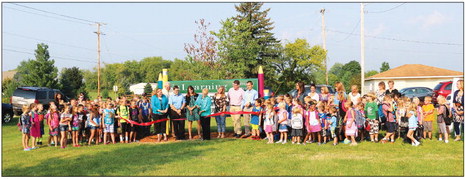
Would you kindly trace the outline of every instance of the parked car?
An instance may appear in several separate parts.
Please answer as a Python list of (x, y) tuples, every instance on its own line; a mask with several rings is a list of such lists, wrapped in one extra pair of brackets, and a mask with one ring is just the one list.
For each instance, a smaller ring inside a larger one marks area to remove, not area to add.
[[(328, 89), (330, 94), (334, 94), (335, 92), (332, 86), (328, 85), (316, 85), (316, 92), (320, 94), (321, 92), (321, 87), (326, 86), (327, 86)], [(311, 93), (310, 92), (310, 85), (305, 85), (305, 94)], [(294, 89), (290, 91), (287, 93), (292, 95), (296, 90), (297, 89)]]
[(2, 122), (7, 123), (11, 121), (13, 119), (14, 115), (13, 108), (11, 104), (6, 103), (2, 103)]
[(432, 97), (432, 101), (433, 103), (437, 103), (437, 97), (440, 95), (446, 97), (450, 94), (451, 94), (452, 86), (452, 81), (447, 81), (445, 82), (441, 82), (438, 84), (436, 86), (433, 90), (434, 93)]
[(23, 104), (24, 105), (29, 105), (32, 103), (39, 103), (43, 104), (45, 109), (48, 109), (48, 104), (50, 101), (54, 101), (54, 97), (56, 93), (58, 93), (62, 94), (64, 101), (68, 101), (67, 97), (59, 90), (42, 87), (19, 87), (13, 92), (13, 96), (11, 98), (11, 102), (13, 107), (13, 111), (18, 115), (21, 113)]
[(419, 101), (424, 101), (424, 98), (427, 96), (432, 96), (434, 92), (433, 91), (432, 89), (425, 87), (407, 87), (409, 88), (404, 88), (399, 91), (401, 94), (401, 96), (406, 96), (410, 98), (418, 97), (421, 100)]

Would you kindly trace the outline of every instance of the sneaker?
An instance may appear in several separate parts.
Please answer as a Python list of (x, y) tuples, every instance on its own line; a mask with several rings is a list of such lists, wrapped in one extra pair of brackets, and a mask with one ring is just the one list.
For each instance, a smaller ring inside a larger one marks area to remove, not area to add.
[(295, 144), (295, 142), (292, 142), (292, 144)]
[(297, 145), (301, 145), (300, 141), (299, 143), (298, 141)]
[(323, 144), (326, 144), (326, 142), (323, 142)]
[(439, 141), (442, 141), (442, 138), (439, 138)]
[(449, 143), (449, 141), (447, 140), (445, 140), (445, 143)]
[(32, 149), (30, 148), (25, 148), (24, 151), (30, 151)]
[(453, 141), (460, 141), (462, 139), (457, 138)]
[(284, 141), (283, 143), (282, 141), (282, 144), (286, 144), (287, 142), (288, 141)]
[(338, 143), (333, 143), (333, 146), (336, 146), (337, 144)]
[(321, 145), (321, 143), (318, 143), (318, 145)]
[(275, 143), (282, 143), (284, 141), (280, 140)]

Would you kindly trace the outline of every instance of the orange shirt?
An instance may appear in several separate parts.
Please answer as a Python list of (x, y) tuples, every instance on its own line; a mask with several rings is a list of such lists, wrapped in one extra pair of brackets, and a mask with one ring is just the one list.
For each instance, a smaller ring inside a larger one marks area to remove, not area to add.
[[(423, 112), (424, 113), (425, 113), (431, 110), (434, 110), (434, 106), (431, 104), (427, 104), (429, 105), (424, 105), (422, 106)], [(425, 115), (425, 119), (424, 117), (423, 121), (433, 121), (434, 119), (434, 113), (432, 113), (428, 115)]]

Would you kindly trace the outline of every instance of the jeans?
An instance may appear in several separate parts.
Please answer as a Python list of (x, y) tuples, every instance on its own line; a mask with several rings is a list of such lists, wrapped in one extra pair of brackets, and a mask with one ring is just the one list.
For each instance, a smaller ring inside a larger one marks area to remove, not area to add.
[(218, 115), (220, 116), (215, 116), (217, 125), (218, 132), (225, 132), (225, 123), (226, 115), (222, 116), (224, 115)]
[(454, 123), (454, 127), (453, 127), (455, 132), (455, 136), (457, 136), (461, 135), (461, 131), (464, 127), (464, 123), (460, 122), (454, 122), (453, 125)]

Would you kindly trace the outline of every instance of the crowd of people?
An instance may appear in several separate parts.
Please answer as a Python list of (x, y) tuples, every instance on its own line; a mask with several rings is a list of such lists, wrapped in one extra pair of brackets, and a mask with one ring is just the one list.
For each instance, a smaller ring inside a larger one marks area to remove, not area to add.
[[(260, 98), (251, 81), (247, 81), (246, 90), (240, 88), (240, 83), (237, 79), (227, 93), (225, 87), (221, 86), (213, 96), (208, 96), (209, 90), (204, 88), (200, 95), (189, 85), (187, 95), (180, 94), (178, 85), (172, 88), (167, 82), (162, 89), (155, 89), (151, 94), (135, 95), (130, 101), (124, 96), (114, 99), (108, 98), (104, 100), (100, 97), (93, 100), (86, 100), (83, 93), (66, 103), (60, 93), (55, 95), (55, 101), (50, 102), (48, 111), (44, 109), (44, 104), (32, 104), (23, 106), (23, 112), (18, 123), (19, 129), (22, 133), (22, 144), (25, 151), (36, 149), (41, 143), (47, 127), (49, 132), (48, 146), (66, 148), (69, 139), (75, 148), (83, 145), (138, 142), (139, 139), (152, 135), (157, 135), (157, 142), (167, 141), (169, 135), (176, 140), (191, 140), (195, 137), (192, 124), (197, 123), (196, 132), (200, 140), (211, 140), (210, 120), (215, 117), (217, 126), (218, 138), (225, 138), (227, 113), (231, 115), (235, 138), (249, 138), (255, 140), (266, 140), (268, 144), (277, 143), (285, 144), (289, 141), (293, 144), (305, 144), (316, 143), (320, 145), (332, 141), (333, 146), (341, 142), (352, 145), (365, 140), (373, 142), (391, 143), (400, 138), (414, 146), (420, 145), (420, 141), (426, 139), (432, 140), (433, 120), (437, 122), (439, 136), (438, 140), (448, 143), (452, 126), (455, 134), (455, 141), (459, 141), (463, 127), (463, 95), (463, 80), (459, 80), (457, 84), (458, 90), (453, 93), (453, 105), (448, 104), (443, 96), (438, 96), (436, 107), (432, 103), (432, 98), (428, 96), (422, 101), (418, 98), (402, 97), (394, 87), (394, 81), (389, 81), (387, 90), (384, 82), (379, 82), (377, 91), (363, 95), (360, 94), (356, 85), (351, 86), (351, 91), (346, 93), (341, 82), (335, 82), (336, 93), (331, 94), (326, 86), (321, 87), (321, 93), (317, 93), (316, 86), (312, 84), (309, 93), (305, 92), (304, 82), (297, 82), (295, 93), (276, 96), (266, 99)], [(189, 122), (187, 136), (185, 130), (185, 121)], [(387, 130), (384, 136), (379, 135), (379, 130)], [(32, 143), (28, 142), (32, 137)]]

